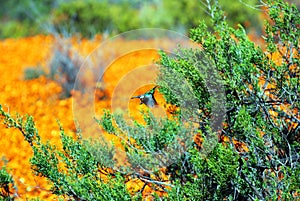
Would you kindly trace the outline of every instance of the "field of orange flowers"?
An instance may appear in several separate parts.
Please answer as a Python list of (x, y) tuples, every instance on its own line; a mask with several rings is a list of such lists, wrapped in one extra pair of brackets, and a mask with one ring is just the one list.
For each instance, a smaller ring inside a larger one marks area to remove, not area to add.
[[(49, 140), (52, 144), (60, 145), (59, 127), (56, 120), (61, 122), (66, 132), (71, 134), (75, 132), (72, 107), (72, 98), (60, 99), (60, 95), (63, 89), (58, 83), (43, 76), (30, 80), (24, 80), (24, 73), (26, 68), (40, 66), (47, 69), (53, 54), (53, 50), (56, 39), (52, 36), (46, 36), (41, 35), (37, 36), (19, 39), (7, 39), (0, 42), (0, 68), (1, 72), (0, 77), (0, 103), (4, 109), (12, 114), (18, 113), (22, 115), (28, 114), (33, 116), (43, 142)], [(96, 101), (96, 113), (100, 113), (103, 108), (111, 108), (111, 105), (124, 105), (130, 109), (133, 116), (144, 106), (139, 105), (139, 100), (134, 100), (130, 101), (130, 95), (142, 93), (153, 87), (155, 71), (149, 71), (149, 63), (153, 64), (159, 58), (157, 50), (148, 50), (133, 52), (121, 57), (108, 68), (103, 78), (107, 93), (108, 98)], [(30, 145), (25, 141), (23, 136), (18, 130), (8, 129), (1, 123), (0, 128), (1, 135), (0, 148), (1, 166), (5, 164), (12, 175), (16, 186), (15, 195), (21, 199), (27, 199), (37, 197), (44, 199), (50, 200), (58, 198), (49, 192), (49, 185), (45, 179), (34, 175), (30, 167), (30, 160), (32, 153)], [(98, 46), (101, 41), (101, 37), (97, 37), (92, 40), (86, 40), (82, 39), (79, 44), (77, 40), (70, 40), (74, 48), (84, 57), (88, 55)], [(126, 85), (134, 86), (127, 94), (127, 99), (118, 98), (118, 95), (126, 93), (123, 90)], [(162, 105), (163, 98), (158, 93), (157, 100)], [(161, 107), (157, 110), (161, 115), (165, 114)], [(112, 102), (110, 99), (113, 96), (115, 97)], [(135, 45), (131, 43), (126, 45), (130, 46)], [(141, 66), (143, 67), (136, 70), (134, 69)], [(137, 81), (145, 79), (140, 83)]]
[[(24, 80), (24, 70), (29, 67), (40, 65), (46, 66), (51, 56), (51, 49), (53, 42), (53, 37), (49, 36), (34, 36), (36, 37), (25, 38), (16, 40), (14, 39), (7, 39), (0, 42), (0, 50), (1, 54), (0, 59), (1, 78), (0, 89), (0, 102), (6, 110), (13, 114), (17, 112), (23, 115), (28, 114), (33, 116), (37, 125), (40, 134), (44, 140), (50, 140), (56, 144), (59, 140), (59, 134), (56, 119), (60, 119), (66, 129), (70, 131), (74, 130), (74, 125), (72, 121), (71, 104), (71, 99), (59, 100), (58, 96), (62, 89), (58, 84), (43, 77), (31, 80)], [(32, 155), (31, 148), (28, 143), (24, 141), (22, 134), (16, 130), (7, 129), (2, 124), (0, 127), (1, 133), (0, 150), (0, 154), (3, 160), (0, 164), (6, 163), (9, 171), (13, 176), (17, 188), (16, 191), (18, 197), (22, 199), (37, 197), (44, 199), (52, 199), (55, 197), (48, 192), (49, 187), (45, 179), (33, 175), (30, 165), (29, 160)]]

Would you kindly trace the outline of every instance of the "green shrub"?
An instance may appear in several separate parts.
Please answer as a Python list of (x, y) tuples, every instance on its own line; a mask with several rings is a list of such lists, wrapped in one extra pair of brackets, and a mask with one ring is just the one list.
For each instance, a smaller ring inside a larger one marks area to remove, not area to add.
[(13, 199), (11, 195), (14, 193), (12, 192), (11, 192), (13, 185), (14, 187), (14, 182), (12, 176), (7, 171), (5, 167), (2, 167), (0, 170), (0, 199), (3, 200), (11, 200)]
[[(204, 19), (208, 23), (209, 15), (207, 15), (208, 6), (204, 3), (196, 1), (187, 1), (189, 0), (177, 1), (166, 0), (160, 1), (143, 1), (139, 0), (131, 1), (125, 0), (117, 1), (109, 0), (101, 1), (97, 0), (79, 1), (80, 0), (72, 1), (48, 1), (25, 0), (21, 2), (14, 0), (2, 2), (0, 10), (0, 19), (2, 23), (2, 27), (0, 34), (0, 38), (15, 37), (22, 37), (42, 33), (58, 33), (66, 35), (79, 34), (86, 37), (91, 37), (98, 33), (107, 33), (114, 34), (140, 28), (159, 28), (176, 30), (184, 33), (190, 28), (197, 26), (199, 19)], [(250, 27), (254, 27), (258, 31), (262, 30), (258, 12), (254, 8), (257, 1), (253, 0), (245, 2), (233, 0), (229, 2), (226, 0), (221, 0), (220, 3), (226, 12), (227, 18), (231, 26), (237, 23), (246, 24), (250, 24)]]
[(15, 20), (9, 20), (11, 21), (2, 22), (1, 25), (2, 27), (0, 31), (0, 38), (18, 38), (39, 33), (38, 27), (33, 27), (30, 22), (25, 21), (23, 22)]
[(0, 34), (0, 38), (16, 38), (33, 35), (46, 32), (44, 25), (48, 22), (49, 17), (51, 9), (56, 8), (58, 1), (47, 0), (43, 1), (33, 0), (25, 0), (21, 2), (16, 0), (12, 0), (10, 1), (1, 1), (0, 16), (1, 27)]
[[(250, 197), (251, 200), (276, 200), (282, 197), (288, 200), (295, 200), (294, 194), (300, 189), (291, 187), (291, 181), (299, 183), (298, 178), (294, 176), (294, 172), (299, 172), (299, 141), (299, 100), (299, 63), (300, 59), (298, 54), (294, 53), (299, 46), (300, 31), (296, 28), (300, 21), (299, 12), (295, 6), (290, 6), (282, 1), (269, 2), (268, 9), (271, 21), (266, 23), (266, 40), (268, 52), (264, 51), (249, 40), (243, 27), (236, 29), (229, 27), (218, 7), (214, 5), (212, 12), (214, 27), (214, 32), (209, 32), (205, 23), (201, 23), (199, 27), (191, 30), (191, 38), (202, 45), (203, 49), (210, 57), (220, 73), (225, 87), (226, 103), (226, 123), (222, 130), (221, 136), (225, 136), (230, 139), (234, 138), (244, 143), (250, 151), (243, 152), (236, 148), (236, 152), (240, 155), (238, 168), (234, 171), (236, 176), (231, 178), (229, 190), (218, 194), (206, 194), (209, 190), (200, 192), (204, 199), (215, 200), (229, 199), (234, 200), (244, 200)], [(202, 98), (207, 94), (207, 90), (198, 90), (205, 88), (203, 84), (190, 78), (188, 72), (193, 72), (192, 60), (197, 64), (197, 57), (192, 56), (196, 53), (185, 54), (181, 53), (172, 58), (162, 53), (162, 67), (170, 68), (182, 73), (190, 83), (199, 101), (199, 108), (203, 111), (210, 111), (210, 104), (205, 105)], [(175, 193), (184, 195), (186, 191), (199, 194), (194, 186), (192, 190), (179, 186)], [(199, 189), (203, 189), (205, 183), (201, 181), (195, 181)], [(270, 57), (274, 52), (278, 52), (276, 64)], [(209, 116), (199, 116), (201, 122), (205, 122)], [(166, 82), (162, 79), (159, 84), (166, 87)], [(265, 84), (259, 84), (262, 78), (266, 80)], [(166, 101), (173, 102), (169, 97), (167, 92)], [(274, 112), (278, 113), (278, 116), (273, 116)], [(221, 188), (217, 184), (214, 189)], [(288, 106), (286, 111), (281, 108)], [(193, 78), (198, 78), (193, 73)], [(204, 173), (199, 173), (198, 178)], [(210, 168), (206, 173), (213, 170)], [(173, 81), (168, 80), (168, 84)]]
[[(44, 144), (40, 141), (40, 137), (36, 128), (32, 117), (28, 116), (25, 118), (18, 115), (14, 117), (10, 114), (5, 112), (0, 104), (0, 113), (7, 127), (13, 127), (18, 129), (23, 135), (32, 148), (33, 152), (33, 157), (30, 161), (35, 174), (47, 178), (52, 185), (51, 190), (54, 194), (63, 196), (67, 199), (78, 200), (130, 200), (130, 196), (126, 189), (124, 180), (126, 179), (116, 172), (107, 173), (108, 180), (102, 178), (98, 168), (100, 168), (101, 164), (93, 158), (91, 154), (86, 150), (81, 141), (65, 134), (63, 129), (61, 127), (61, 138), (63, 146), (63, 150), (59, 150), (48, 142)], [(1, 170), (1, 178), (5, 188), (11, 181), (11, 177), (3, 170)], [(5, 196), (9, 196), (11, 193), (4, 188)]]
[[(182, 180), (183, 175), (173, 175), (175, 183), (175, 187), (169, 192), (167, 199), (172, 200), (178, 200), (180, 197), (180, 200), (220, 200), (223, 198), (227, 198), (232, 193), (234, 185), (233, 182), (238, 176), (238, 171), (237, 171), (239, 164), (238, 160), (239, 158), (238, 154), (231, 148), (226, 148), (222, 145), (218, 144), (210, 154), (205, 158), (199, 157), (199, 151), (195, 149), (189, 151), (190, 156), (188, 158), (193, 168), (188, 172), (186, 172), (186, 181)], [(182, 170), (180, 174), (184, 173)]]
[(138, 28), (136, 21), (137, 19), (133, 16), (137, 16), (136, 11), (131, 8), (127, 3), (114, 4), (107, 1), (88, 0), (84, 2), (82, 1), (75, 1), (63, 3), (54, 11), (54, 28), (60, 32), (66, 31), (70, 33), (79, 33), (85, 36), (91, 37), (97, 33), (113, 32), (123, 32), (132, 29)]
[[(89, 0), (84, 2), (80, 1), (74, 1), (62, 3), (54, 10), (54, 16), (53, 20), (55, 29), (62, 33), (65, 31), (73, 33), (74, 32), (78, 32), (84, 36), (90, 37), (97, 33), (120, 33), (139, 28), (159, 28), (176, 30), (184, 33), (188, 29), (196, 26), (201, 18), (206, 20), (207, 23), (209, 16), (205, 12), (208, 6), (199, 2), (186, 0), (182, 1), (172, 1), (168, 0), (160, 1), (138, 1), (134, 2), (125, 0), (116, 2), (107, 0), (108, 1)], [(258, 30), (260, 31), (261, 27), (259, 21), (259, 16), (257, 11), (251, 8), (251, 6), (255, 6), (256, 1), (252, 0), (247, 2), (247, 6), (237, 1), (232, 1), (229, 3), (225, 1), (220, 1), (221, 5), (226, 9), (231, 24), (242, 23), (249, 23)]]

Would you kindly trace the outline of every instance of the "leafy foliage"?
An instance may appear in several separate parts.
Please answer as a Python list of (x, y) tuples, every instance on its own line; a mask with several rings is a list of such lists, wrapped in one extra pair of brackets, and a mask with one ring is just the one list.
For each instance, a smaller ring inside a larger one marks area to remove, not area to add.
[(11, 200), (11, 189), (14, 184), (14, 182), (12, 176), (7, 171), (5, 167), (2, 167), (0, 170), (0, 199), (3, 200)]
[(194, 149), (189, 151), (190, 156), (189, 160), (193, 165), (193, 172), (188, 172), (186, 180), (182, 185), (183, 181), (179, 179), (181, 175), (176, 175), (175, 179), (177, 186), (171, 190), (168, 195), (168, 199), (173, 200), (177, 200), (180, 198), (186, 200), (219, 200), (223, 197), (227, 197), (227, 195), (232, 193), (233, 182), (238, 176), (238, 168), (239, 164), (238, 159), (238, 154), (231, 148), (227, 148), (220, 144), (219, 143), (212, 152), (205, 159), (200, 157), (198, 151)]
[[(19, 129), (25, 138), (25, 139), (31, 146), (34, 154), (31, 160), (32, 168), (35, 172), (35, 174), (47, 178), (52, 184), (52, 192), (58, 195), (62, 195), (69, 199), (92, 200), (130, 200), (130, 196), (126, 189), (124, 182), (124, 178), (117, 173), (107, 174), (102, 179), (101, 172), (97, 168), (101, 166), (89, 153), (78, 139), (77, 140), (65, 134), (63, 129), (61, 127), (61, 137), (63, 148), (60, 150), (48, 142), (43, 144), (40, 140), (40, 137), (31, 116), (27, 116), (25, 122), (21, 116), (12, 117), (9, 113), (5, 112), (1, 106), (0, 111), (6, 126)], [(1, 173), (3, 172), (4, 186), (6, 191), (7, 186), (11, 182), (11, 178), (1, 169)], [(5, 194), (10, 192), (4, 191)]]
[[(267, 22), (266, 41), (269, 52), (265, 52), (249, 40), (244, 30), (241, 26), (237, 29), (230, 28), (222, 16), (222, 13), (217, 5), (212, 7), (211, 14), (214, 25), (214, 33), (209, 32), (205, 23), (201, 23), (199, 27), (191, 30), (191, 38), (202, 45), (203, 49), (213, 60), (225, 84), (226, 102), (226, 121), (221, 136), (229, 139), (233, 147), (233, 138), (245, 143), (250, 151), (242, 151), (237, 148), (236, 152), (240, 154), (238, 176), (231, 180), (231, 191), (220, 194), (214, 199), (219, 200), (225, 198), (240, 200), (250, 197), (254, 199), (275, 199), (282, 197), (294, 200), (293, 196), (299, 189), (286, 189), (282, 187), (288, 185), (294, 172), (299, 172), (299, 130), (299, 92), (296, 88), (299, 84), (299, 47), (299, 30), (293, 28), (299, 26), (299, 12), (295, 6), (291, 6), (279, 0), (273, 3), (269, 2), (270, 22)], [(182, 66), (181, 72), (192, 72), (192, 62), (186, 66), (186, 57), (179, 55), (173, 59), (162, 53), (162, 66), (168, 68), (172, 68), (178, 71), (178, 66)], [(201, 108), (203, 102), (199, 97), (207, 95), (205, 91), (197, 90), (200, 108), (204, 111), (209, 108), (205, 105)], [(187, 80), (191, 80), (188, 75), (183, 74)], [(204, 121), (204, 117), (200, 116), (200, 120)], [(191, 81), (192, 86), (197, 82)], [(166, 99), (171, 102), (167, 94)], [(293, 32), (290, 36), (286, 34)], [(204, 86), (199, 84), (200, 88)], [(181, 188), (183, 192), (186, 190)]]

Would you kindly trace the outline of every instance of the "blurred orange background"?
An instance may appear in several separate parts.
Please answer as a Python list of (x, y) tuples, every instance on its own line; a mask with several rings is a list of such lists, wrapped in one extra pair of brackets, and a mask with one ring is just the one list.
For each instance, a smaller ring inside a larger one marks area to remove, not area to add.
[[(76, 130), (73, 119), (72, 104), (72, 97), (63, 99), (60, 99), (60, 95), (63, 89), (60, 84), (43, 76), (35, 79), (29, 80), (24, 79), (24, 73), (26, 68), (40, 66), (47, 69), (50, 61), (53, 56), (53, 50), (56, 39), (52, 36), (37, 35), (37, 36), (19, 39), (6, 39), (0, 42), (0, 68), (1, 72), (0, 77), (0, 103), (6, 111), (9, 111), (12, 115), (19, 113), (22, 115), (28, 114), (33, 116), (40, 135), (43, 142), (49, 140), (52, 144), (60, 145), (60, 139), (59, 128), (57, 120), (61, 122), (66, 132), (72, 135)], [(144, 108), (137, 99), (130, 100), (130, 96), (141, 94), (152, 88), (154, 85), (156, 70), (155, 63), (159, 57), (157, 50), (151, 49), (128, 53), (119, 58), (107, 68), (103, 78), (107, 98), (95, 99), (95, 113), (100, 116), (104, 108), (117, 110), (119, 105), (123, 109), (128, 109), (129, 115), (139, 119), (140, 110)], [(31, 169), (29, 160), (32, 156), (32, 152), (31, 148), (19, 131), (15, 129), (8, 129), (1, 123), (0, 128), (1, 135), (0, 148), (1, 166), (6, 165), (9, 171), (12, 175), (16, 185), (15, 196), (23, 200), (37, 197), (48, 200), (59, 199), (49, 191), (50, 186), (45, 179), (34, 175)], [(70, 40), (74, 48), (79, 52), (82, 57), (88, 56), (101, 42), (100, 36), (92, 40), (88, 40), (82, 39), (79, 44), (77, 40)], [(156, 109), (160, 115), (164, 116), (165, 112), (162, 108), (164, 104), (162, 95), (156, 92), (156, 96), (157, 100), (161, 106)], [(83, 111), (77, 111), (77, 113), (84, 115), (84, 108)], [(128, 44), (124, 43), (123, 45), (133, 46), (133, 43)], [(125, 98), (120, 97), (120, 94), (126, 94)], [(128, 186), (129, 189), (138, 188), (133, 186)], [(79, 95), (75, 91), (72, 96)], [(114, 97), (112, 102), (111, 97)]]

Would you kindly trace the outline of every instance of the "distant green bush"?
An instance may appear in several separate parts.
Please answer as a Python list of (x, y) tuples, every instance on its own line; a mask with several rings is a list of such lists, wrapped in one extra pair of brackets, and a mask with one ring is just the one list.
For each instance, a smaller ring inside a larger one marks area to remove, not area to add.
[(29, 80), (41, 77), (42, 76), (46, 76), (46, 73), (41, 67), (37, 66), (39, 67), (30, 67), (25, 69), (24, 74), (24, 78), (25, 80)]
[[(138, 1), (134, 3), (130, 1), (119, 1), (116, 3), (108, 1), (89, 0), (84, 2), (80, 1), (75, 1), (63, 3), (56, 9), (54, 11), (54, 27), (59, 31), (66, 30), (72, 32), (78, 32), (85, 36), (90, 36), (100, 32), (119, 33), (139, 28), (158, 28), (169, 29), (185, 33), (190, 28), (197, 26), (199, 19), (206, 19), (208, 23), (209, 15), (205, 12), (207, 9), (204, 4), (194, 1), (185, 0), (181, 1), (172, 1), (168, 0), (158, 1)], [(231, 1), (229, 4), (228, 1), (220, 1), (221, 5), (223, 5), (227, 12), (230, 24), (241, 23), (248, 23), (260, 30), (259, 16), (258, 12), (250, 7), (255, 6), (256, 0), (252, 0), (247, 2), (248, 7), (237, 1)]]
[[(14, 0), (2, 2), (0, 10), (1, 15), (0, 19), (2, 26), (0, 33), (0, 38), (13, 37), (19, 37), (43, 33), (60, 33), (65, 35), (80, 34), (85, 37), (91, 37), (97, 33), (104, 33), (115, 34), (139, 28), (158, 28), (169, 29), (185, 33), (189, 29), (197, 26), (200, 19), (205, 19), (209, 24), (209, 17), (206, 5), (200, 2), (187, 0), (179, 1), (164, 0), (162, 1), (145, 1), (137, 0), (133, 1), (123, 0), (118, 1), (110, 0), (65, 1), (56, 0), (54, 1), (48, 1), (26, 0), (21, 2)], [(260, 32), (261, 26), (259, 12), (253, 8), (256, 2), (255, 0), (248, 1), (244, 4), (239, 1), (233, 0), (229, 2), (225, 0), (220, 0), (220, 4), (225, 10), (230, 26), (237, 23), (248, 24)]]
[(25, 0), (21, 1), (15, 0), (8, 1), (1, 1), (0, 14), (0, 21), (1, 25), (0, 34), (0, 38), (16, 38), (33, 35), (41, 33), (46, 33), (45, 26), (50, 16), (51, 10), (55, 8), (58, 2), (58, 0), (53, 1), (51, 0), (40, 1), (36, 0)]
[(10, 20), (1, 23), (0, 38), (18, 38), (39, 33), (38, 27), (32, 27), (32, 23), (27, 21)]

